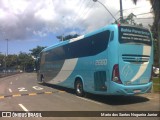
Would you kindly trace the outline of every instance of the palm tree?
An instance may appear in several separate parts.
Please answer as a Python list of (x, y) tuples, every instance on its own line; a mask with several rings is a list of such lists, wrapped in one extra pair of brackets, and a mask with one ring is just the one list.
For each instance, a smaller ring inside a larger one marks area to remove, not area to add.
[[(150, 4), (151, 3), (154, 14), (155, 18), (154, 16), (154, 21), (153, 26), (155, 29), (156, 32), (157, 30), (158, 36), (158, 40), (159, 54), (160, 54), (160, 0), (150, 0)], [(135, 5), (138, 1), (139, 0), (132, 0)], [(159, 69), (160, 67), (160, 55), (159, 56)]]

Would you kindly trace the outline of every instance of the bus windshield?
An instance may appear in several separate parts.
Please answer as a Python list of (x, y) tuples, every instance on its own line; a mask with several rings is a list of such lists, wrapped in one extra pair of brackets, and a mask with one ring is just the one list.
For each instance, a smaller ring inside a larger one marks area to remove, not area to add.
[(146, 29), (136, 27), (128, 26), (119, 26), (119, 42), (121, 43), (136, 44), (141, 44), (150, 45), (150, 46), (152, 45), (151, 36), (150, 32)]

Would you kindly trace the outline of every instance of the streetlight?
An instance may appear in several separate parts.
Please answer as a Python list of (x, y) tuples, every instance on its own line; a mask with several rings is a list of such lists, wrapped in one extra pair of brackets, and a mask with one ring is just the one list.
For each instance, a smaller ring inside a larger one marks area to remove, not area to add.
[(7, 57), (8, 55), (8, 39), (6, 39), (7, 43)]
[(7, 51), (5, 57), (5, 74), (9, 73), (7, 71), (7, 65), (8, 53), (8, 39), (6, 39), (7, 43)]
[(92, 0), (95, 2), (97, 2), (101, 4), (110, 14), (115, 20), (116, 24), (117, 22), (117, 21), (115, 17), (113, 15), (104, 4), (97, 0)]

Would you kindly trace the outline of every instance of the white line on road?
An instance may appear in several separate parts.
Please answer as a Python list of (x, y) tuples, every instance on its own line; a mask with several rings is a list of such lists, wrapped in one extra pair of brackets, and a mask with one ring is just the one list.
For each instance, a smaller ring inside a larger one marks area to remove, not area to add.
[(12, 85), (12, 82), (9, 83)]
[(18, 105), (25, 111), (28, 111), (28, 109), (21, 104)]
[(9, 92), (13, 92), (12, 91), (9, 87)]
[(76, 97), (89, 102), (95, 103), (101, 105), (103, 105), (101, 103), (91, 100), (84, 98), (76, 96)]
[(15, 79), (18, 80), (18, 78)]

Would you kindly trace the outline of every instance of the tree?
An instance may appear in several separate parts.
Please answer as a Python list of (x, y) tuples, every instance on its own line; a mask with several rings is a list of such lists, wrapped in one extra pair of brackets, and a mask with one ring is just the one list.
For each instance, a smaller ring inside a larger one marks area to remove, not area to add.
[(123, 18), (123, 23), (127, 24), (136, 25), (137, 25), (134, 20), (134, 17), (137, 17), (132, 13), (130, 13), (124, 20)]
[(17, 59), (18, 61), (18, 56), (16, 55), (9, 55), (7, 56), (0, 54), (0, 69), (3, 70), (5, 69), (5, 64), (8, 71), (9, 70), (16, 70), (18, 66)]
[(70, 35), (62, 36), (64, 35), (58, 36), (57, 35), (57, 39), (59, 39), (61, 41), (69, 40), (70, 39), (75, 38), (79, 36), (78, 34), (73, 34), (75, 35)]
[(17, 63), (18, 59), (18, 56), (16, 55), (8, 55), (6, 58), (6, 64), (8, 69), (16, 69), (17, 68), (17, 64), (19, 63)]
[[(158, 33), (157, 35), (158, 45), (159, 49), (158, 47), (159, 51), (159, 56), (158, 54), (159, 58), (159, 69), (160, 67), (160, 0), (150, 0), (150, 2), (152, 6), (155, 18), (154, 16), (154, 20), (153, 27), (152, 29)], [(131, 0), (136, 4), (138, 0)]]
[(36, 58), (37, 58), (40, 52), (45, 48), (47, 48), (42, 46), (37, 46), (37, 47), (30, 50), (28, 51), (31, 51), (31, 55), (35, 57)]
[(125, 18), (122, 19), (124, 20), (120, 20), (120, 17), (116, 22), (115, 20), (114, 24), (117, 24), (117, 22), (121, 23), (126, 24), (134, 25), (142, 27), (144, 25), (141, 23), (136, 23), (134, 19), (134, 18), (137, 16), (132, 13), (131, 13)]
[(157, 66), (158, 66), (158, 55), (159, 57), (158, 48), (158, 33), (159, 32), (155, 31), (155, 27), (152, 26), (154, 25), (149, 25), (151, 24), (148, 25), (152, 33), (152, 34), (154, 41), (153, 46), (154, 44), (154, 65)]
[(3, 70), (5, 66), (5, 55), (1, 54), (0, 55), (0, 69)]
[(19, 65), (21, 70), (28, 71), (33, 71), (34, 69), (34, 60), (31, 55), (23, 52), (19, 52), (21, 53), (18, 55), (18, 65)]
[(150, 1), (152, 5), (153, 10), (155, 18), (154, 20), (153, 27), (152, 29), (154, 29), (152, 30), (158, 32), (154, 34), (157, 35), (158, 45), (159, 49), (158, 47), (159, 51), (159, 56), (158, 54), (159, 58), (159, 69), (160, 67), (160, 0), (150, 0)]

